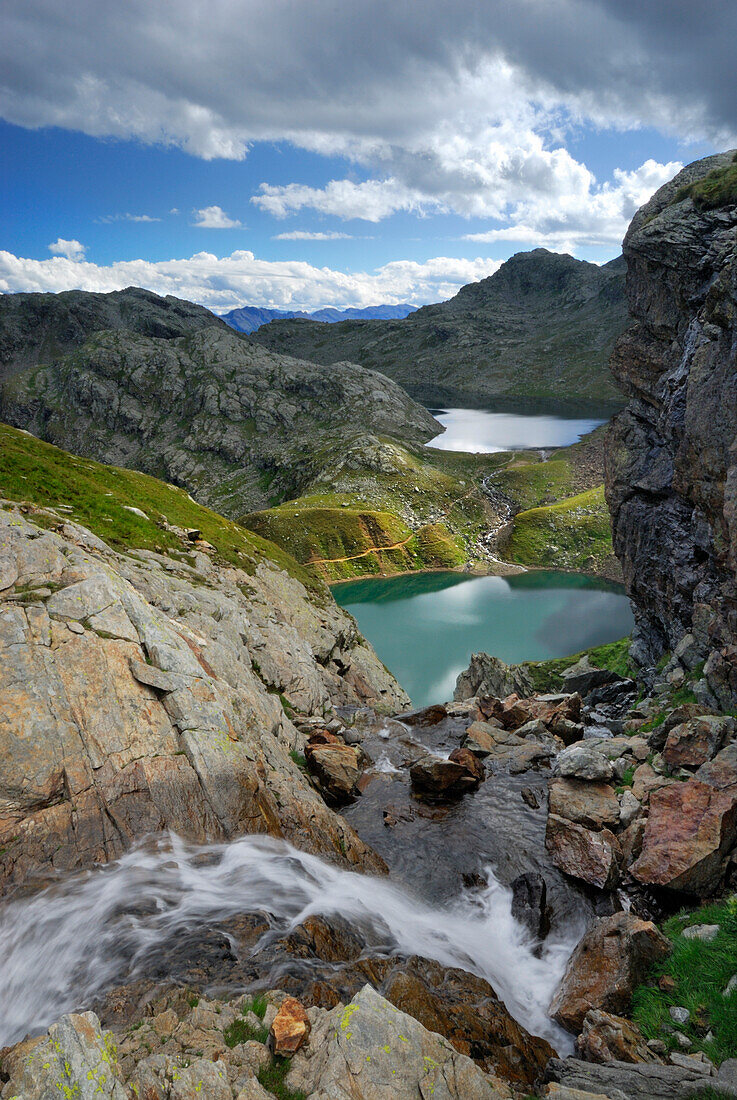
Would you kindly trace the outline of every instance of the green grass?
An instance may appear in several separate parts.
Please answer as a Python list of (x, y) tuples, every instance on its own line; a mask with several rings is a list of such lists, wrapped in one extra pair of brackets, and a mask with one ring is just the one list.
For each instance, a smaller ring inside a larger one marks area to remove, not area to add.
[[(260, 562), (272, 562), (324, 597), (323, 585), (277, 545), (270, 544), (258, 535), (194, 502), (186, 491), (136, 471), (104, 465), (89, 459), (77, 457), (4, 424), (0, 424), (0, 496), (12, 501), (27, 502), (46, 508), (69, 508), (60, 515), (86, 527), (115, 549), (146, 549), (181, 555), (187, 561), (193, 549), (191, 543), (164, 529), (163, 522), (186, 529), (197, 528), (214, 547), (219, 558), (253, 575)], [(33, 520), (44, 526), (52, 526), (58, 519), (41, 514)], [(127, 510), (126, 506), (139, 508), (148, 518), (140, 517)]]
[(257, 993), (242, 1010), (244, 1013), (251, 1012), (260, 1020), (264, 1019), (268, 1006), (268, 1002), (265, 996)]
[(275, 1058), (270, 1065), (263, 1067), (258, 1073), (257, 1078), (262, 1087), (273, 1094), (279, 1100), (307, 1100), (307, 1094), (300, 1090), (296, 1091), (288, 1089), (284, 1082), (285, 1078), (289, 1071), (292, 1061), (288, 1058)]
[(681, 201), (687, 197), (691, 197), (696, 207), (701, 210), (708, 210), (737, 204), (737, 153), (731, 163), (720, 169), (715, 169), (704, 178), (680, 189), (677, 193), (674, 201)]
[(295, 750), (290, 750), (289, 754), (293, 762), (302, 770), (306, 770), (307, 765), (305, 756), (301, 753)]
[(227, 1046), (231, 1048), (243, 1043), (250, 1041), (256, 1041), (262, 1043), (266, 1043), (269, 1034), (269, 1030), (266, 1026), (257, 1027), (251, 1026), (245, 1019), (237, 1018), (224, 1030), (223, 1035), (224, 1040)]
[(561, 673), (587, 654), (592, 665), (599, 668), (608, 669), (624, 678), (633, 676), (634, 672), (629, 656), (630, 638), (626, 638), (589, 649), (570, 656), (539, 662), (526, 662), (523, 667), (532, 679), (534, 690), (538, 693), (555, 692), (560, 691), (563, 685)]
[[(692, 1016), (687, 1024), (677, 1026), (692, 1042), (694, 1051), (702, 1051), (717, 1064), (728, 1058), (737, 1057), (737, 990), (725, 999), (723, 992), (728, 982), (737, 972), (737, 897), (728, 901), (711, 904), (689, 913), (672, 918), (664, 924), (663, 931), (673, 944), (673, 952), (635, 992), (633, 1003), (633, 1018), (648, 1039), (662, 1039), (671, 1048), (676, 1044), (667, 1028), (673, 1025), (668, 1012), (670, 1007), (681, 1006), (689, 1010)], [(712, 943), (684, 939), (682, 930), (692, 924), (720, 924), (721, 931)], [(676, 988), (671, 992), (664, 992), (657, 985), (658, 979), (664, 975), (673, 979)], [(709, 1032), (713, 1034), (713, 1039), (706, 1039)]]
[(621, 794), (627, 789), (632, 787), (636, 769), (636, 765), (633, 764), (626, 768), (622, 776), (620, 783), (616, 788), (616, 792)]
[(518, 513), (514, 518), (506, 547), (506, 556), (513, 562), (547, 568), (559, 568), (596, 573), (613, 555), (610, 518), (604, 497), (604, 490), (601, 486), (551, 505), (534, 508)]

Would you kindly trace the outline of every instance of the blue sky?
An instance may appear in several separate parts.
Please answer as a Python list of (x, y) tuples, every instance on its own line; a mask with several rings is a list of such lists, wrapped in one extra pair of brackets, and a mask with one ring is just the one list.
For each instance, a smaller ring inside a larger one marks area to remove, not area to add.
[[(0, 94), (0, 138), (3, 172), (0, 290), (112, 289), (135, 283), (203, 302), (218, 311), (245, 303), (291, 309), (441, 300), (467, 282), (490, 274), (513, 252), (541, 245), (600, 263), (616, 255), (633, 210), (684, 163), (732, 144), (729, 51), (724, 54), (725, 88), (720, 81), (719, 27), (695, 37), (685, 4), (652, 2), (647, 23), (637, 7), (594, 0), (518, 0), (512, 20), (509, 4), (490, 0), (483, 20), (477, 5), (460, 3), (449, 23), (448, 5), (350, 1), (339, 10), (323, 0), (214, 0), (207, 13), (189, 0), (109, 5), (82, 0), (65, 14), (51, 0), (1, 1), (6, 56)], [(670, 38), (648, 56), (657, 8)], [(555, 15), (546, 30), (542, 13)]]

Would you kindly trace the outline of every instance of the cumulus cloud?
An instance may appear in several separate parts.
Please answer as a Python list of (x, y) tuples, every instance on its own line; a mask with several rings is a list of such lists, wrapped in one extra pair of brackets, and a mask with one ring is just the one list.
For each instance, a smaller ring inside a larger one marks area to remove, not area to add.
[(230, 218), (220, 206), (213, 205), (205, 208), (194, 210), (195, 221), (192, 223), (195, 227), (213, 229), (222, 229), (241, 228), (242, 224), (240, 221)]
[(682, 167), (681, 162), (670, 162), (664, 165), (651, 159), (632, 172), (614, 170), (613, 180), (596, 189), (591, 188), (592, 180), (582, 181), (586, 185), (559, 195), (556, 200), (546, 202), (530, 201), (517, 203), (511, 214), (512, 224), (482, 232), (466, 234), (463, 239), (478, 243), (510, 242), (546, 246), (563, 251), (576, 253), (582, 246), (604, 247), (619, 246), (633, 214), (661, 185), (673, 177)]
[(273, 240), (323, 241), (345, 239), (354, 239), (352, 235), (341, 232), (328, 232), (314, 231), (292, 230), (294, 231), (283, 232), (272, 237)]
[(462, 285), (488, 276), (500, 267), (500, 261), (485, 258), (465, 259), (438, 257), (420, 263), (410, 260), (393, 261), (370, 272), (348, 273), (299, 261), (263, 261), (249, 251), (236, 251), (223, 259), (204, 251), (189, 258), (155, 262), (142, 260), (122, 261), (105, 266), (59, 256), (44, 261), (24, 258), (0, 250), (0, 292), (36, 291), (55, 292), (70, 289), (108, 292), (133, 285), (199, 302), (218, 312), (244, 305), (311, 310), (326, 306), (341, 308), (370, 306), (378, 303), (419, 305), (452, 297)]
[(86, 246), (82, 245), (79, 241), (75, 239), (67, 240), (59, 237), (56, 242), (52, 243), (48, 246), (50, 252), (57, 256), (62, 256), (71, 261), (78, 261), (83, 259), (86, 251)]

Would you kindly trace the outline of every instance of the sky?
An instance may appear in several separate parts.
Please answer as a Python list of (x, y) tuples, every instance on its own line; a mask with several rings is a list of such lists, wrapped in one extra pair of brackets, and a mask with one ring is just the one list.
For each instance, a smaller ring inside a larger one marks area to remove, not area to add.
[(687, 162), (737, 144), (737, 83), (734, 79), (737, 2), (730, 0), (486, 0), (147, 0), (0, 0), (0, 291), (114, 290), (134, 284), (203, 303), (219, 313), (243, 304), (287, 310), (429, 302), (448, 298), (464, 284), (491, 275), (512, 253), (542, 246), (601, 264), (617, 255), (634, 210)]

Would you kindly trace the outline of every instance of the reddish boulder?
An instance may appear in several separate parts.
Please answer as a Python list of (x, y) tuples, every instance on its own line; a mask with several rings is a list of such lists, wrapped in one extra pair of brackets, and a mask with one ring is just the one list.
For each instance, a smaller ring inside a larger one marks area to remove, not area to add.
[(607, 918), (598, 919), (582, 938), (571, 956), (564, 976), (551, 1002), (550, 1013), (563, 1027), (576, 1034), (581, 1033), (587, 1013), (593, 1008), (620, 1015), (629, 1011), (633, 992), (653, 963), (666, 957), (670, 951), (670, 944), (653, 923), (641, 920), (630, 913), (621, 912)]
[(285, 1057), (293, 1055), (300, 1047), (309, 1035), (311, 1026), (305, 1010), (301, 1003), (294, 998), (288, 996), (283, 1001), (272, 1024), (270, 1031), (270, 1037), (273, 1053), (278, 1056)]
[(641, 883), (701, 896), (712, 894), (719, 886), (723, 875), (725, 858), (737, 840), (737, 792), (730, 790), (721, 791), (696, 779), (653, 791), (650, 797), (650, 811), (645, 830), (641, 854), (630, 870), (632, 874)]
[(735, 733), (735, 720), (727, 716), (706, 715), (694, 718), (672, 728), (667, 736), (663, 756), (669, 767), (699, 767), (714, 757), (717, 753)]
[(457, 795), (476, 788), (484, 777), (483, 766), (475, 755), (467, 749), (457, 749), (446, 759), (430, 755), (423, 756), (413, 764), (410, 770), (410, 779), (413, 787), (420, 791), (437, 795)]
[(436, 725), (444, 720), (447, 716), (447, 710), (444, 704), (434, 704), (420, 710), (401, 716), (402, 723), (412, 726), (427, 727)]
[(547, 822), (545, 843), (554, 864), (565, 873), (600, 889), (613, 889), (619, 878), (621, 851), (616, 836), (608, 829), (593, 831), (550, 812)]

